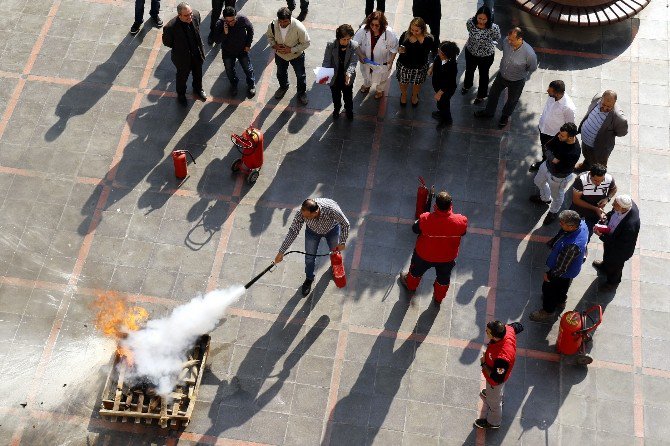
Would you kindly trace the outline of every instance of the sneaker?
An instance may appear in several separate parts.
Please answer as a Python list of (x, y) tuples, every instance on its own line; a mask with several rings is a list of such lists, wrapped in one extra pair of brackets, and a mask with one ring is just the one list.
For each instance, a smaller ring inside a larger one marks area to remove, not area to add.
[(238, 92), (238, 88), (237, 84), (234, 84), (230, 86), (230, 95), (233, 96), (237, 96)]
[(308, 104), (308, 98), (306, 92), (301, 92), (303, 93), (298, 93), (298, 102), (302, 105), (304, 106)]
[(345, 114), (348, 120), (353, 120), (353, 111), (349, 110), (345, 110)]
[(528, 170), (530, 171), (528, 172), (534, 172), (538, 171), (542, 163), (542, 161), (538, 161), (531, 164), (531, 165)]
[(554, 222), (558, 217), (558, 213), (550, 212), (548, 212), (543, 222), (543, 225), (548, 225)]
[(297, 17), (296, 19), (301, 22), (303, 22), (305, 19), (308, 13), (308, 11), (306, 10), (301, 10), (301, 11)]
[(500, 121), (499, 119), (498, 127), (502, 129), (503, 128), (507, 126), (509, 121), (509, 117), (507, 116), (501, 116)]
[(474, 116), (478, 118), (491, 118), (495, 115), (487, 113), (485, 110), (479, 110), (474, 112)]
[(545, 309), (541, 309), (536, 311), (535, 311), (530, 314), (529, 317), (530, 320), (536, 322), (547, 322), (553, 319), (554, 317), (554, 313), (550, 313), (544, 310)]
[(497, 429), (501, 426), (499, 425), (493, 425), (488, 422), (485, 418), (480, 418), (482, 419), (476, 419), (474, 423), (473, 422), (474, 427), (481, 429)]
[(486, 98), (487, 97), (482, 98), (478, 97), (474, 99), (473, 104), (479, 104), (483, 103)]
[(249, 86), (247, 92), (249, 98), (253, 98), (256, 94), (256, 91), (255, 86)]
[(313, 279), (305, 279), (304, 283), (303, 283), (301, 288), (301, 292), (303, 296), (307, 296), (311, 292), (312, 282), (313, 284)]
[(178, 95), (177, 98), (178, 103), (183, 106), (186, 106), (187, 104), (187, 99), (185, 95)]
[(530, 201), (537, 204), (549, 205), (551, 204), (551, 200), (547, 201), (542, 200), (540, 195), (538, 194), (534, 194), (536, 195), (532, 195), (529, 197), (529, 201)]
[(480, 392), (480, 397), (486, 399), (486, 389), (482, 389)]
[(154, 23), (154, 27), (158, 28), (162, 28), (163, 26), (163, 22), (159, 15), (155, 15), (157, 16), (153, 16), (152, 19)]
[(130, 33), (131, 35), (135, 35), (139, 32), (140, 28), (141, 28), (142, 22), (134, 22), (132, 26), (131, 25)]
[(283, 98), (288, 90), (288, 86), (286, 87), (280, 87), (276, 92), (274, 96), (275, 99), (280, 100)]

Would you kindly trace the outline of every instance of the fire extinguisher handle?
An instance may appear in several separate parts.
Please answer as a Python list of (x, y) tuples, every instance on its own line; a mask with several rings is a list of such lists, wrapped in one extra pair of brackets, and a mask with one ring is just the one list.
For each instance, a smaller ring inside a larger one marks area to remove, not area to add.
[(186, 153), (190, 156), (190, 157), (194, 165), (195, 163), (196, 165), (196, 162), (193, 156), (190, 151), (186, 150), (182, 151)]

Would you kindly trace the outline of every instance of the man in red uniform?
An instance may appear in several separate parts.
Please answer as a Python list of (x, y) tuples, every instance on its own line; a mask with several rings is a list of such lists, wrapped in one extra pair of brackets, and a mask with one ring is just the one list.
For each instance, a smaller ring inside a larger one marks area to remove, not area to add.
[(458, 254), (461, 238), (467, 232), (467, 217), (452, 212), (452, 198), (445, 190), (437, 194), (435, 207), (433, 212), (426, 212), (420, 215), (418, 220), (414, 224), (412, 229), (418, 236), (408, 273), (400, 275), (400, 280), (410, 293), (414, 293), (418, 287), (423, 274), (433, 266), (436, 270), (436, 278), (433, 285), (433, 304), (439, 307), (449, 288), (451, 271), (455, 265), (455, 260)]
[(516, 335), (523, 330), (523, 326), (517, 322), (507, 325), (497, 320), (487, 323), (486, 334), (488, 339), (490, 339), (485, 352), (480, 361), (482, 372), (486, 380), (486, 389), (481, 391), (480, 395), (484, 400), (487, 417), (475, 420), (474, 427), (482, 429), (496, 429), (500, 427), (502, 416), (502, 400), (505, 381), (509, 378), (515, 362), (516, 352)]

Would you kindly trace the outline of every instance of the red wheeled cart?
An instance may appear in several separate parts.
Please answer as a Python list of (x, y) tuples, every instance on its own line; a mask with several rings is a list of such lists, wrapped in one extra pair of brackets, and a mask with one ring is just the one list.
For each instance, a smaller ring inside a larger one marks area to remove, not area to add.
[(576, 355), (576, 362), (580, 365), (588, 365), (594, 360), (585, 350), (586, 345), (592, 338), (592, 332), (599, 326), (602, 321), (602, 307), (599, 305), (595, 305), (582, 312), (574, 311), (568, 311), (561, 316), (559, 331), (556, 347), (558, 353), (566, 355)]
[(247, 182), (252, 185), (257, 181), (263, 162), (263, 136), (260, 130), (250, 126), (241, 135), (231, 134), (231, 140), (235, 145), (242, 156), (234, 161), (231, 166), (231, 170), (234, 172), (242, 171), (247, 177)]

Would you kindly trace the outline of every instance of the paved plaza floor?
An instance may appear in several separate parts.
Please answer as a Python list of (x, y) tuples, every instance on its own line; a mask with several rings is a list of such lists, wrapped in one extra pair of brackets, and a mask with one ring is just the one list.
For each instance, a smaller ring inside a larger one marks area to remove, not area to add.
[[(397, 80), (382, 101), (357, 93), (361, 80), (356, 79), (354, 121), (333, 121), (329, 89), (314, 83), (312, 69), (321, 64), (324, 49), (340, 23), (360, 24), (364, 14), (363, 0), (313, 1), (305, 24), (313, 42), (307, 52), (309, 106), (296, 106), (295, 83), (281, 102), (272, 97), (279, 84), (264, 32), (282, 0), (241, 0), (236, 3), (257, 27), (251, 54), (259, 85), (256, 98), (230, 97), (218, 46), (207, 48), (204, 83), (210, 99), (181, 108), (175, 100), (174, 69), (159, 30), (146, 23), (135, 38), (127, 33), (133, 21), (133, 2), (121, 0), (3, 0), (0, 27), (0, 444), (16, 445), (489, 445), (670, 445), (670, 193), (668, 0), (655, 0), (635, 19), (601, 28), (569, 28), (548, 25), (499, 0), (494, 14), (503, 31), (517, 23), (525, 28), (540, 61), (507, 128), (473, 119), (473, 94), (453, 96), (454, 126), (436, 129), (431, 87), (424, 84), (419, 107), (400, 108)], [(615, 294), (598, 293), (599, 278), (589, 263), (602, 255), (602, 242), (592, 239), (588, 260), (570, 289), (568, 308), (605, 307), (604, 320), (595, 335), (588, 369), (554, 353), (558, 325), (535, 324), (527, 316), (539, 306), (546, 242), (559, 226), (542, 227), (544, 211), (527, 201), (535, 189), (527, 167), (540, 153), (537, 125), (549, 81), (563, 79), (582, 119), (592, 95), (614, 88), (630, 125), (627, 137), (618, 138), (609, 166), (622, 193), (630, 193), (641, 210), (642, 228), (635, 255), (626, 265), (623, 282)], [(159, 317), (202, 292), (245, 282), (273, 260), (297, 206), (310, 195), (337, 199), (353, 224), (345, 256), (348, 287), (336, 289), (324, 262), (319, 262), (315, 289), (307, 300), (300, 295), (304, 258), (293, 254), (246, 293), (212, 334), (211, 363), (204, 375), (192, 421), (183, 431), (105, 420), (97, 412), (115, 343), (95, 330), (91, 302), (110, 289)], [(411, 304), (395, 279), (408, 266), (415, 238), (411, 228), (418, 175), (453, 194), (455, 210), (470, 217), (470, 230), (463, 242), (449, 293), (438, 312), (430, 305), (434, 272), (428, 273)], [(478, 394), (484, 383), (479, 366), (486, 322), (495, 318), (524, 323), (516, 364), (506, 388), (503, 422), (500, 430), (485, 432), (471, 428), (483, 406)], [(229, 169), (237, 153), (229, 138), (253, 122), (265, 133), (265, 164), (253, 188)], [(442, 0), (442, 38), (465, 44), (465, 20), (475, 12), (476, 0)], [(391, 27), (402, 32), (411, 18), (411, 0), (388, 0), (385, 6)], [(182, 185), (174, 178), (171, 151), (189, 149), (196, 159)], [(210, 25), (210, 1), (194, 0), (191, 5), (202, 12), (204, 37)], [(161, 15), (166, 22), (176, 14), (176, 0), (163, 0)], [(465, 62), (458, 58), (461, 82)]]

